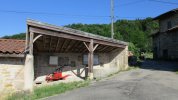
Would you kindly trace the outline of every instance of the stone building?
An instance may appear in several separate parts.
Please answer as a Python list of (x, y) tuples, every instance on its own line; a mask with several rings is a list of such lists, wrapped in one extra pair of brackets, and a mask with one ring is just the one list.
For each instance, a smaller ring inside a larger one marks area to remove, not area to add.
[(174, 9), (158, 16), (155, 18), (154, 19), (154, 20), (158, 20), (159, 22), (159, 31), (153, 34), (152, 35), (153, 41), (153, 45), (154, 59), (161, 59), (170, 60), (174, 60), (178, 59), (178, 9)]
[(24, 66), (25, 56), (23, 52), (24, 52), (25, 48), (25, 40), (6, 39), (0, 39), (0, 93), (3, 92), (7, 92), (15, 90), (22, 90), (24, 85)]
[[(3, 56), (0, 57), (0, 73), (2, 73), (0, 77), (4, 77), (4, 81), (10, 81), (10, 86), (16, 88), (15, 84), (19, 82), (13, 80), (15, 76), (20, 76), (21, 87), (25, 90), (33, 90), (35, 78), (36, 79), (41, 76), (45, 76), (53, 72), (57, 67), (63, 66), (63, 73), (69, 73), (74, 72), (77, 76), (81, 77), (98, 78), (104, 77), (110, 74), (118, 71), (128, 69), (128, 44), (125, 42), (113, 39), (100, 36), (85, 32), (69, 28), (61, 27), (32, 20), (27, 20), (27, 27), (26, 40), (7, 40), (1, 39), (0, 43), (4, 45), (4, 47), (0, 47), (0, 52)], [(13, 41), (17, 41), (21, 43), (22, 42), (21, 46), (17, 45), (17, 43)], [(12, 41), (11, 43), (1, 43), (3, 41)], [(13, 62), (9, 61), (13, 58)], [(82, 73), (86, 73), (82, 77)], [(7, 45), (9, 47), (4, 49)], [(7, 69), (7, 72), (3, 71)], [(1, 86), (4, 87), (5, 85)], [(16, 46), (16, 48), (13, 47)], [(1, 80), (0, 83), (1, 85)]]

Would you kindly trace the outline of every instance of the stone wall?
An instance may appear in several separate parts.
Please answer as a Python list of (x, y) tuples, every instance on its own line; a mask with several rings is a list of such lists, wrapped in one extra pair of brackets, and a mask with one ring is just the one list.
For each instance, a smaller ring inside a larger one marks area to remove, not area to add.
[(94, 77), (98, 78), (102, 78), (114, 73), (115, 73), (122, 70), (126, 70), (128, 67), (128, 47), (124, 48), (126, 49), (118, 49), (113, 51), (109, 53), (108, 52), (106, 56), (102, 56), (105, 58), (109, 58), (108, 59), (109, 62), (104, 65), (106, 66), (100, 67), (94, 67)]
[(6, 64), (19, 65), (24, 65), (24, 62), (25, 58), (19, 57), (15, 58), (17, 57), (0, 57), (0, 64)]
[(159, 21), (160, 28), (160, 32), (164, 32), (168, 30), (167, 25), (168, 21), (171, 21), (172, 25), (173, 28), (174, 26), (178, 25), (178, 14), (175, 14), (175, 15), (168, 17), (170, 18), (163, 19)]
[[(166, 32), (168, 29), (167, 25), (170, 20), (171, 22), (171, 26), (174, 27), (178, 25), (178, 14), (176, 14), (174, 15), (169, 17), (165, 19), (162, 19), (159, 21), (160, 29), (159, 29), (161, 33), (153, 37), (153, 46), (154, 54), (154, 58), (163, 59), (172, 59), (170, 60), (178, 59), (178, 45), (177, 47), (178, 43), (178, 31), (176, 32), (170, 32), (168, 33)], [(166, 57), (164, 56), (164, 52), (162, 51), (167, 50), (168, 52), (168, 56)]]
[[(164, 59), (163, 51), (166, 50), (168, 50), (168, 58), (166, 59), (173, 59), (171, 60), (178, 59), (178, 45), (177, 47), (178, 43), (178, 32), (174, 32), (170, 33), (161, 33), (157, 36), (153, 37), (153, 49), (156, 48), (158, 49), (155, 51), (157, 54), (157, 58), (160, 59)], [(154, 55), (155, 57), (155, 54)]]
[[(46, 53), (40, 53), (35, 55), (35, 78), (40, 77), (38, 76), (43, 76), (51, 73), (57, 68), (58, 68), (57, 66), (49, 65), (49, 57), (52, 56), (58, 56), (58, 60), (59, 59), (63, 61), (58, 61), (58, 62), (63, 64), (63, 65), (67, 64), (66, 65), (63, 70), (63, 72), (71, 71), (72, 70), (76, 70), (77, 68), (81, 68), (81, 69), (87, 65), (83, 65), (83, 54), (81, 53), (56, 53), (52, 54)], [(120, 71), (118, 70), (123, 70), (128, 66), (128, 62), (127, 47), (124, 49), (118, 49), (114, 51), (107, 53), (95, 53), (93, 54), (98, 55), (99, 60), (99, 64), (95, 65), (94, 66), (94, 77), (103, 77), (115, 72)], [(72, 62), (75, 62), (75, 66), (77, 67), (67, 67), (68, 66), (70, 66)]]
[[(59, 61), (58, 61), (61, 66), (65, 65), (65, 67), (63, 69), (64, 73), (66, 71), (76, 70), (78, 68), (76, 67), (81, 68), (82, 68), (86, 66), (87, 65), (83, 65), (83, 54), (79, 53), (57, 53), (53, 54), (45, 53), (42, 53), (35, 55), (35, 77), (46, 75), (52, 73), (57, 67), (58, 69), (58, 66), (50, 65), (49, 64), (49, 57), (52, 56), (58, 56)], [(98, 53), (94, 55), (98, 55), (99, 59), (99, 63), (98, 65), (94, 65), (94, 67), (103, 67), (108, 66), (109, 61), (110, 62), (108, 57), (110, 56), (106, 53)], [(68, 67), (66, 66), (71, 66), (71, 63), (75, 63), (75, 67)]]
[(4, 64), (0, 64), (0, 93), (3, 94), (16, 91), (21, 90), (23, 89), (24, 83), (24, 65), (20, 65)]

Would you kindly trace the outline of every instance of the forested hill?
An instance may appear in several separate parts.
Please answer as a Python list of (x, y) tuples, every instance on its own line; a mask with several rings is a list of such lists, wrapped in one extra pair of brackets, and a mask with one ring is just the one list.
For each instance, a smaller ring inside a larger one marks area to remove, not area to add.
[(21, 39), (25, 40), (26, 37), (25, 33), (20, 33), (18, 34), (17, 34), (9, 36), (4, 36), (0, 38), (9, 39)]
[[(158, 27), (159, 27), (157, 22), (152, 20), (152, 18), (147, 18), (143, 20), (118, 20), (114, 23), (114, 27), (115, 39), (122, 40), (128, 42), (130, 42), (130, 49), (139, 49), (143, 50), (150, 51), (152, 47), (151, 48), (152, 44), (151, 38), (149, 35), (154, 32), (154, 31), (158, 29)], [(80, 30), (88, 32), (95, 34), (101, 35), (107, 37), (111, 37), (110, 24), (69, 24), (71, 25), (67, 25), (64, 27), (69, 27), (71, 28)], [(19, 34), (18, 34), (11, 36), (5, 36), (1, 38), (25, 39), (25, 34), (23, 33)]]

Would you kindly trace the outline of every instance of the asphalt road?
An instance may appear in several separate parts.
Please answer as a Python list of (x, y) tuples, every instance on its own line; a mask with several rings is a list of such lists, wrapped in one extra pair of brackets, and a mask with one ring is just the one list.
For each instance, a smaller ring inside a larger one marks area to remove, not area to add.
[(135, 69), (130, 71), (122, 72), (109, 78), (96, 82), (92, 83), (90, 86), (82, 88), (67, 92), (62, 94), (47, 98), (44, 100), (178, 100), (178, 74), (174, 74), (174, 70), (178, 69), (178, 65), (174, 63), (170, 63), (160, 62), (159, 63), (152, 61), (146, 61), (148, 62), (144, 62), (141, 69)]

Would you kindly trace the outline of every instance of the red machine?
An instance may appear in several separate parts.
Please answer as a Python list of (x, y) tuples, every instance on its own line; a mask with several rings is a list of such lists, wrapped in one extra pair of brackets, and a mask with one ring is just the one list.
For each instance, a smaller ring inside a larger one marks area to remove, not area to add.
[(47, 82), (52, 81), (63, 80), (67, 77), (71, 75), (68, 75), (62, 76), (62, 67), (61, 67), (57, 69), (53, 72), (53, 73), (46, 76), (46, 80)]

